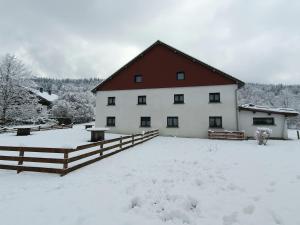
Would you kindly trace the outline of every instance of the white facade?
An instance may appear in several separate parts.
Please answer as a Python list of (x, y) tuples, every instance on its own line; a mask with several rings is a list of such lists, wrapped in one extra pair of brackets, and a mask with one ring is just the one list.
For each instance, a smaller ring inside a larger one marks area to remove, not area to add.
[[(241, 130), (245, 131), (245, 135), (248, 137), (253, 137), (257, 127), (266, 127), (272, 129), (271, 139), (272, 138), (288, 139), (287, 122), (287, 118), (285, 115), (272, 113), (271, 114), (266, 112), (255, 112), (245, 110), (241, 110), (239, 113), (239, 124), (240, 130)], [(253, 118), (274, 118), (274, 125), (254, 125), (253, 122)]]
[[(106, 117), (115, 117), (115, 127), (110, 127), (112, 132), (130, 134), (140, 132), (149, 129), (159, 129), (161, 135), (187, 137), (192, 137), (207, 138), (207, 134), (209, 129), (209, 116), (222, 116), (222, 121), (223, 129), (228, 130), (238, 130), (237, 120), (238, 116), (236, 98), (237, 84), (231, 84), (229, 85), (201, 86), (193, 87), (165, 88), (128, 90), (100, 91), (97, 92), (96, 101), (96, 127), (106, 127)], [(174, 116), (178, 117), (179, 123), (179, 128), (167, 128), (167, 117)], [(209, 93), (214, 93), (220, 92), (221, 103), (209, 103)], [(140, 127), (140, 117), (151, 117), (151, 128)], [(174, 104), (174, 94), (184, 94), (184, 104)], [(146, 95), (146, 105), (138, 105), (138, 96)], [(108, 106), (108, 97), (115, 97), (115, 106)]]

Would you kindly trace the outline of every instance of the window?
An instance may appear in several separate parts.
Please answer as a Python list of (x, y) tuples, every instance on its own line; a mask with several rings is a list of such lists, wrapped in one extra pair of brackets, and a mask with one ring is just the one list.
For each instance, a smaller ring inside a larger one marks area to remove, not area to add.
[(174, 104), (183, 104), (184, 102), (184, 94), (175, 94), (174, 97)]
[(151, 125), (151, 117), (141, 117), (141, 121), (140, 126), (143, 127), (150, 127)]
[(142, 75), (135, 75), (134, 77), (134, 81), (135, 83), (139, 83), (143, 82), (143, 78)]
[(108, 97), (108, 100), (107, 105), (115, 105), (115, 97)]
[(146, 105), (146, 96), (138, 96), (138, 105)]
[(178, 121), (178, 117), (167, 117), (167, 127), (175, 127), (175, 128), (179, 127)]
[(113, 127), (115, 126), (115, 117), (107, 117), (106, 124), (106, 126)]
[(222, 128), (222, 117), (209, 117), (209, 127), (212, 128)]
[(220, 93), (209, 93), (209, 102), (212, 103), (220, 103)]
[(256, 117), (254, 118), (253, 119), (253, 125), (275, 125), (274, 120), (274, 118), (272, 117), (261, 118), (263, 117), (259, 118), (261, 117)]
[(183, 72), (177, 72), (176, 78), (178, 79), (176, 80), (184, 80), (185, 78), (185, 73)]

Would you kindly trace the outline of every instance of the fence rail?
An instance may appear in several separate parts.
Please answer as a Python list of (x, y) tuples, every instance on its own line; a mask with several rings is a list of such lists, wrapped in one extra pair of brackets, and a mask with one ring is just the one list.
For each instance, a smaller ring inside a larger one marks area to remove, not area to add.
[(244, 140), (245, 138), (245, 132), (241, 131), (213, 131), (209, 130), (208, 133), (208, 138), (211, 139), (215, 139), (232, 140)]
[[(153, 130), (143, 133), (145, 134), (135, 134), (117, 138), (106, 140), (84, 145), (77, 146), (76, 148), (51, 148), (29, 147), (0, 146), (0, 162), (3, 161), (7, 163), (5, 164), (0, 164), (0, 169), (12, 170), (16, 170), (18, 173), (24, 171), (51, 173), (56, 173), (61, 175), (65, 175), (73, 171), (108, 157), (149, 140), (159, 135), (159, 130)], [(29, 153), (40, 153), (38, 157), (32, 156), (24, 156)], [(19, 153), (18, 155), (1, 155), (6, 153), (4, 152)], [(49, 167), (44, 167), (45, 164), (56, 165), (55, 168)], [(24, 166), (24, 161), (33, 164), (28, 166)], [(13, 165), (7, 164), (9, 162), (17, 162), (17, 165)], [(52, 157), (51, 154), (57, 154), (61, 157)], [(60, 169), (56, 166), (60, 164)], [(46, 157), (39, 157), (44, 155)]]

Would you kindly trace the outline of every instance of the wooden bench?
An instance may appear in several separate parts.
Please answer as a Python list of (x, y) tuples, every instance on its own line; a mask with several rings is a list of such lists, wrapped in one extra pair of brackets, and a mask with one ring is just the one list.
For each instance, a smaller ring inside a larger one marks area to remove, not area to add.
[(31, 127), (18, 127), (14, 129), (17, 129), (17, 136), (25, 136), (30, 135), (31, 129)]
[(208, 138), (211, 139), (215, 139), (232, 140), (244, 140), (245, 138), (245, 132), (243, 131), (215, 131), (209, 130), (208, 133)]
[(91, 140), (89, 141), (94, 142), (101, 141), (105, 139), (105, 131), (108, 131), (109, 129), (110, 128), (105, 128), (102, 127), (98, 128), (89, 128), (86, 130), (91, 132)]
[(86, 124), (88, 125), (85, 125), (85, 129), (92, 128), (94, 126), (90, 124)]

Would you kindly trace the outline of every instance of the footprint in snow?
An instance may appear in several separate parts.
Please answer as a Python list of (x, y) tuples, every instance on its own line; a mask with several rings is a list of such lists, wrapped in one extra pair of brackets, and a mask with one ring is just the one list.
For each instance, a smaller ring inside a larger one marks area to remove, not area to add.
[(164, 212), (162, 216), (161, 217), (162, 221), (166, 222), (171, 221), (176, 223), (176, 221), (179, 221), (184, 224), (189, 224), (191, 223), (189, 217), (184, 213), (178, 210), (173, 210), (169, 212)]
[(254, 196), (252, 199), (257, 202), (260, 201), (261, 197), (259, 196)]
[(249, 215), (253, 214), (254, 210), (255, 210), (255, 206), (251, 204), (243, 208), (244, 215), (245, 214)]
[(271, 193), (275, 191), (275, 189), (273, 188), (266, 188), (266, 192), (267, 192)]
[(141, 207), (142, 203), (141, 199), (138, 197), (133, 197), (135, 198), (131, 199), (129, 206), (130, 209), (135, 209), (133, 208)]
[(281, 218), (278, 214), (273, 211), (271, 211), (271, 214), (272, 218), (275, 223), (276, 224), (280, 225), (284, 223), (283, 222)]
[(232, 225), (238, 222), (238, 218), (236, 217), (238, 217), (238, 213), (236, 212), (231, 213), (233, 214), (223, 216), (223, 225)]

